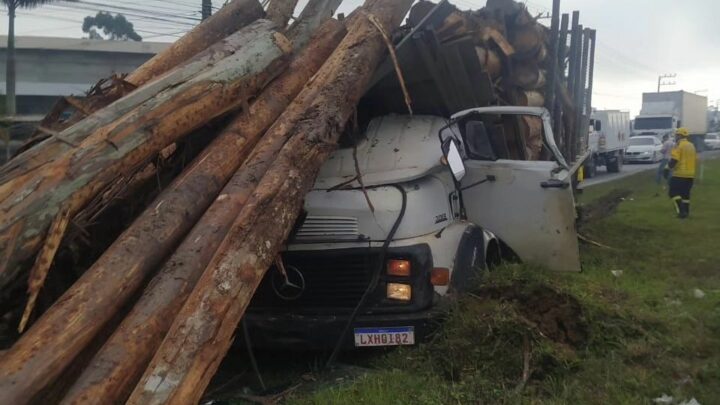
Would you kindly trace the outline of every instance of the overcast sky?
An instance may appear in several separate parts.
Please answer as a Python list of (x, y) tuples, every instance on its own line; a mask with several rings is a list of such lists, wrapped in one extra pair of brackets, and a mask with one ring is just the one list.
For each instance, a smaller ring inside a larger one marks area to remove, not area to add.
[[(597, 29), (598, 41), (594, 95), (594, 107), (630, 110), (633, 115), (639, 113), (642, 91), (656, 91), (658, 74), (677, 73), (676, 85), (663, 88), (667, 90), (685, 90), (707, 95), (711, 104), (716, 105), (720, 96), (720, 42), (718, 38), (718, 19), (720, 15), (720, 0), (562, 0), (562, 12), (581, 11), (581, 24)], [(37, 9), (19, 11), (16, 26), (17, 35), (80, 37), (87, 35), (81, 31), (82, 19), (100, 10), (123, 11), (146, 41), (172, 41), (197, 23), (201, 0), (81, 0), (77, 3), (60, 2)], [(553, 0), (533, 0), (526, 3), (532, 13), (549, 12)], [(462, 9), (483, 7), (485, 0), (450, 0)], [(362, 0), (345, 0), (339, 12), (348, 13), (360, 4)], [(0, 22), (0, 31), (7, 32), (7, 21), (4, 17)], [(221, 2), (214, 0), (214, 7), (220, 6)], [(307, 0), (300, 0), (300, 8)]]

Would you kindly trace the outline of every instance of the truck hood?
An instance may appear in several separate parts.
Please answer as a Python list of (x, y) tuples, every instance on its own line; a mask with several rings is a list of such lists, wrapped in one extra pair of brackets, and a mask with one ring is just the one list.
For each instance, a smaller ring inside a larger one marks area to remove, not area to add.
[[(367, 138), (358, 144), (356, 153), (360, 173), (365, 186), (396, 184), (415, 180), (442, 168), (441, 162), (442, 154), (439, 137), (439, 130), (446, 125), (446, 119), (434, 116), (420, 116), (390, 115), (377, 118), (371, 122), (366, 132)], [(343, 148), (333, 153), (322, 167), (316, 181), (315, 189), (325, 190), (352, 180), (358, 175), (352, 148)], [(361, 187), (355, 180), (347, 185), (350, 187)]]

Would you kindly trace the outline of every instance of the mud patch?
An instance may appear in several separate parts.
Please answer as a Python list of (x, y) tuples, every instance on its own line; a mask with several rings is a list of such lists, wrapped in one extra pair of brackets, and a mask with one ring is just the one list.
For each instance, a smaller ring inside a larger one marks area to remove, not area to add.
[(545, 337), (557, 343), (565, 344), (578, 349), (586, 346), (589, 336), (588, 325), (585, 319), (581, 305), (578, 300), (567, 294), (559, 292), (546, 285), (537, 285), (531, 286), (524, 283), (519, 283), (508, 286), (495, 286), (482, 288), (475, 294), (480, 298), (496, 300), (513, 303), (521, 315)]
[(605, 195), (594, 201), (588, 204), (578, 207), (578, 219), (577, 221), (578, 227), (582, 229), (585, 226), (596, 221), (607, 217), (615, 213), (619, 205), (633, 193), (631, 190), (625, 189), (614, 189)]

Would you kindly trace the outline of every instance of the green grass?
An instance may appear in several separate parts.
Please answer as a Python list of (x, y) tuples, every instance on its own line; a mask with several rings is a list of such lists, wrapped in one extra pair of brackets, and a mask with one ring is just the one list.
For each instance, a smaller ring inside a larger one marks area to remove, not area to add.
[[(493, 272), (474, 292), (460, 299), (433, 340), (416, 348), (397, 350), (370, 360), (371, 369), (363, 376), (343, 385), (331, 384), (309, 393), (297, 394), (286, 401), (291, 404), (444, 404), (448, 403), (611, 404), (641, 404), (667, 393), (680, 402), (694, 397), (702, 404), (720, 403), (720, 161), (707, 161), (704, 181), (693, 189), (692, 217), (684, 222), (676, 219), (668, 198), (654, 186), (653, 173), (640, 174), (618, 182), (589, 188), (579, 199), (586, 204), (616, 188), (634, 191), (612, 215), (584, 226), (583, 235), (610, 248), (582, 245), (582, 274), (554, 274), (524, 265), (508, 265)], [(570, 341), (554, 336), (553, 327), (533, 317), (546, 301), (560, 308), (569, 303), (571, 309), (558, 315), (562, 322), (574, 322), (566, 327), (579, 337)], [(530, 353), (530, 379), (521, 386), (524, 354)], [(694, 289), (701, 289), (705, 298), (695, 298)], [(619, 277), (612, 274), (614, 270), (623, 271)]]

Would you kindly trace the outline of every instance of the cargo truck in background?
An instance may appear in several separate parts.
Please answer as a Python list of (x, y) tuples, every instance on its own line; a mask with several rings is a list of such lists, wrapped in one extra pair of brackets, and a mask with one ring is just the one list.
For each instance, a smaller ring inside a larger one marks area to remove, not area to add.
[(661, 138), (666, 134), (672, 136), (677, 128), (683, 127), (687, 128), (691, 135), (691, 140), (700, 151), (704, 149), (703, 140), (708, 128), (707, 116), (708, 106), (707, 97), (683, 91), (675, 91), (671, 92), (644, 93), (641, 113), (635, 118), (632, 136), (645, 136), (649, 135)]
[(601, 166), (605, 166), (608, 172), (616, 173), (621, 171), (624, 161), (624, 155), (627, 148), (630, 136), (630, 119), (629, 112), (614, 110), (595, 110), (591, 115), (589, 131), (588, 146), (591, 153), (584, 166), (584, 174), (586, 178), (591, 178), (596, 175), (597, 167)]

